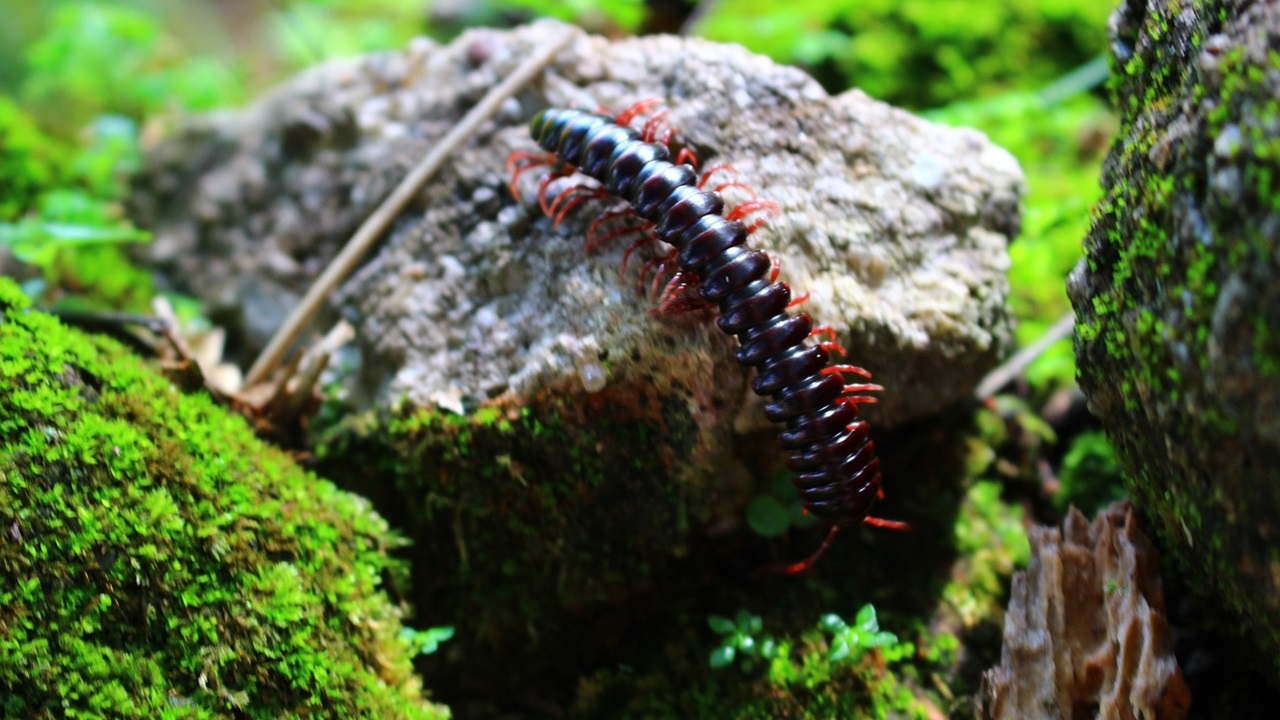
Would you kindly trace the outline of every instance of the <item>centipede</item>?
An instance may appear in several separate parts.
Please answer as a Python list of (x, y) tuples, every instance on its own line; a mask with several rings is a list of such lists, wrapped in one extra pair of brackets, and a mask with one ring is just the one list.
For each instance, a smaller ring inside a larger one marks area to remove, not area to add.
[[(538, 183), (537, 206), (559, 225), (574, 208), (591, 199), (619, 200), (622, 206), (601, 213), (587, 230), (588, 249), (629, 236), (635, 237), (623, 257), (623, 273), (633, 252), (656, 241), (666, 245), (641, 271), (640, 285), (652, 270), (654, 287), (667, 270), (675, 271), (657, 296), (653, 314), (677, 313), (706, 308), (716, 311), (718, 329), (736, 339), (735, 360), (753, 374), (750, 388), (765, 400), (762, 412), (779, 428), (778, 437), (793, 484), (808, 513), (831, 525), (821, 545), (807, 559), (773, 569), (791, 575), (807, 572), (830, 547), (841, 529), (858, 523), (903, 530), (908, 524), (870, 515), (875, 502), (884, 496), (880, 463), (867, 421), (861, 417), (860, 406), (877, 401), (870, 393), (882, 391), (864, 368), (836, 361), (848, 355), (832, 326), (816, 325), (807, 313), (797, 309), (809, 295), (797, 294), (780, 278), (780, 261), (748, 243), (749, 237), (781, 209), (775, 202), (762, 199), (737, 179), (726, 179), (733, 166), (718, 163), (698, 172), (696, 155), (678, 142), (665, 104), (657, 99), (643, 100), (616, 114), (567, 108), (542, 109), (529, 122), (530, 133), (541, 152), (517, 151), (508, 158), (511, 193), (519, 200), (519, 178), (532, 169), (546, 169)], [(748, 199), (728, 208), (724, 195), (731, 187), (745, 190)], [(590, 178), (553, 193), (551, 184), (558, 178), (578, 178)], [(615, 221), (636, 218), (636, 222), (614, 228)]]

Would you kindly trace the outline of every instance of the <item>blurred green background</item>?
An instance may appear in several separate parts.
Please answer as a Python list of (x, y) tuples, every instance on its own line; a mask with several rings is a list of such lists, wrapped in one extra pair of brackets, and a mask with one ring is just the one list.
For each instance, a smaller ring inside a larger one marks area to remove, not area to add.
[[(307, 66), (329, 58), (403, 46), (417, 34), (445, 42), (470, 26), (507, 26), (540, 16), (555, 16), (611, 36), (653, 32), (680, 32), (738, 44), (809, 71), (833, 94), (853, 87), (942, 123), (977, 127), (1018, 157), (1029, 179), (1022, 235), (1011, 247), (1013, 298), (1020, 342), (1031, 343), (1068, 310), (1064, 280), (1076, 261), (1098, 191), (1098, 171), (1115, 123), (1105, 101), (1105, 28), (1110, 5), (1089, 0), (815, 0), (801, 4), (768, 0), (566, 0), (232, 0), (0, 1), (0, 169), (0, 245), (10, 250), (2, 271), (20, 276), (28, 293), (46, 305), (145, 310), (153, 291), (149, 276), (128, 263), (126, 245), (148, 240), (146, 233), (130, 225), (121, 203), (143, 147), (159, 139), (185, 115), (245, 104), (266, 89)], [(1062, 339), (1036, 360), (1026, 377), (1040, 399), (1075, 381), (1070, 342)]]

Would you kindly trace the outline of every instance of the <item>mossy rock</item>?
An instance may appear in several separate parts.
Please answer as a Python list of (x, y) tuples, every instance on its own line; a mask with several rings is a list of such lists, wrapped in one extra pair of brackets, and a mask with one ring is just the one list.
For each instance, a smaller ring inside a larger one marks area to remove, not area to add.
[(1273, 3), (1195, 2), (1173, 3), (1126, 2), (1111, 20), (1116, 100), (1123, 124), (1103, 171), (1104, 198), (1069, 290), (1076, 313), (1076, 347), (1081, 385), (1123, 459), (1134, 504), (1149, 518), (1162, 549), (1180, 565), (1179, 573), (1198, 593), (1211, 615), (1246, 638), (1274, 670), (1280, 670), (1280, 404), (1280, 99), (1280, 8)]
[[(634, 386), (614, 386), (589, 397), (545, 392), (519, 408), (496, 403), (465, 415), (409, 406), (351, 416), (329, 430), (317, 447), (319, 464), (373, 502), (413, 542), (413, 602), (427, 613), (426, 624), (458, 626), (458, 635), (446, 655), (428, 660), (440, 691), (456, 696), (461, 685), (490, 697), (496, 688), (564, 681), (579, 665), (605, 661), (615, 643), (607, 636), (583, 630), (587, 625), (611, 623), (599, 616), (619, 614), (619, 624), (632, 623), (633, 602), (654, 592), (655, 583), (666, 582), (697, 539), (689, 529), (705, 523), (710, 504), (706, 478), (684, 477), (677, 468), (700, 450), (678, 394)], [(743, 470), (741, 493), (750, 491)]]
[[(910, 533), (850, 527), (803, 580), (760, 571), (802, 558), (819, 546), (826, 527), (792, 528), (785, 538), (756, 536), (745, 527), (722, 529), (715, 538), (698, 537), (697, 485), (665, 482), (660, 458), (693, 451), (662, 439), (661, 395), (652, 395), (648, 416), (607, 392), (590, 414), (598, 436), (565, 430), (584, 426), (572, 403), (552, 396), (517, 411), (488, 408), (464, 417), (406, 409), (392, 419), (377, 414), (351, 418), (320, 449), (322, 466), (345, 467), (344, 479), (354, 482), (364, 470), (362, 491), (415, 540), (415, 603), (427, 613), (424, 625), (455, 624), (459, 632), (446, 649), (420, 662), (434, 689), (463, 717), (495, 717), (531, 695), (578, 718), (875, 716), (881, 707), (906, 708), (943, 701), (929, 694), (942, 681), (961, 703), (977, 681), (957, 669), (965, 660), (980, 669), (998, 649), (1000, 613), (1014, 563), (1027, 555), (1019, 507), (1008, 508), (991, 482), (965, 496), (965, 462), (970, 446), (962, 417), (910, 426), (883, 443), (886, 476), (915, 479), (897, 484), (878, 512), (912, 524)], [(827, 663), (813, 630), (819, 617), (832, 612), (850, 620), (860, 604), (869, 602), (885, 612), (895, 631), (921, 648), (947, 642), (982, 645), (975, 663), (972, 648), (962, 647), (945, 659), (911, 660), (912, 670), (868, 656), (865, 663)], [(767, 683), (761, 672), (775, 663), (757, 663), (752, 672), (708, 667), (708, 655), (720, 639), (707, 625), (708, 615), (731, 615), (740, 607), (762, 615), (768, 634), (790, 643), (787, 658), (804, 672), (794, 678), (781, 658)], [(901, 681), (904, 672), (922, 673), (929, 682)], [(760, 440), (762, 452), (772, 450), (772, 437)]]
[(0, 714), (6, 717), (226, 717), (445, 718), (449, 711), (425, 700), (411, 668), (410, 640), (402, 636), (401, 611), (379, 587), (383, 575), (396, 568), (386, 552), (398, 542), (368, 503), (299, 468), (287, 455), (258, 441), (242, 419), (222, 410), (203, 394), (184, 395), (115, 342), (82, 334), (33, 309), (11, 281), (0, 279)]

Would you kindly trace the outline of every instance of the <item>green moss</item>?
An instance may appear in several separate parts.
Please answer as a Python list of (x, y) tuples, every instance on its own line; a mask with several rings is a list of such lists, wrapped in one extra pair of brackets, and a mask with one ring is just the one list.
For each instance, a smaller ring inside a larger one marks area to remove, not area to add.
[(509, 698), (538, 686), (554, 697), (567, 695), (582, 668), (610, 661), (603, 648), (616, 652), (618, 640), (608, 631), (594, 633), (583, 618), (637, 611), (629, 603), (667, 582), (691, 542), (690, 527), (708, 523), (710, 478), (689, 469), (707, 467), (708, 430), (690, 418), (688, 390), (679, 391), (679, 379), (644, 377), (638, 384), (614, 383), (590, 395), (577, 388), (550, 389), (515, 405), (493, 403), (463, 416), (433, 408), (402, 407), (346, 419), (324, 431), (318, 446), (321, 466), (359, 487), (413, 542), (413, 600), (428, 611), (423, 623), (454, 625), (459, 633), (449, 644), (450, 659), (430, 658), (424, 662), (439, 686), (465, 705), (468, 697)]
[(335, 468), (364, 468), (366, 482), (404, 511), (403, 521), (423, 554), (431, 556), (440, 576), (420, 579), (420, 596), (495, 632), (539, 621), (560, 607), (605, 600), (646, 578), (653, 566), (674, 556), (683, 542), (691, 483), (681, 481), (667, 464), (696, 452), (695, 432), (673, 398), (612, 388), (598, 395), (549, 394), (521, 408), (484, 407), (466, 416), (430, 409), (401, 409), (388, 416), (343, 422), (320, 447), (323, 462)]
[(944, 589), (943, 596), (952, 610), (956, 612), (963, 627), (971, 628), (979, 622), (1000, 616), (1006, 599), (1009, 579), (1017, 568), (1025, 566), (1029, 560), (1030, 550), (1021, 508), (1004, 502), (1001, 498), (1001, 484), (991, 481), (974, 483), (967, 494), (955, 527), (957, 550), (963, 558), (957, 565), (953, 578)]
[(401, 612), (380, 592), (380, 577), (392, 567), (386, 552), (398, 542), (365, 502), (299, 469), (286, 455), (259, 442), (241, 418), (228, 414), (204, 395), (183, 395), (115, 343), (64, 328), (49, 316), (33, 311), (11, 281), (0, 279), (0, 556), (6, 582), (0, 589), (0, 703), (5, 717), (445, 717), (447, 712), (424, 701), (412, 672), (407, 642), (399, 638)]
[(1102, 431), (1088, 431), (1076, 437), (1062, 462), (1062, 468), (1059, 478), (1061, 486), (1055, 497), (1055, 505), (1064, 513), (1068, 506), (1075, 506), (1091, 518), (1105, 506), (1123, 497), (1123, 477), (1118, 459), (1113, 448)]

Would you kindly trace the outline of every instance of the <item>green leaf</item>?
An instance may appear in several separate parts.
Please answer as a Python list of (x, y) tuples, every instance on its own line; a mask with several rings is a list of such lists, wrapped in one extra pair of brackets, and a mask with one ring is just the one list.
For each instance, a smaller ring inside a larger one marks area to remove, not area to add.
[(842, 636), (837, 636), (833, 641), (828, 655), (828, 659), (833, 662), (837, 662), (844, 659), (850, 655), (850, 646), (847, 640)]
[(855, 621), (855, 625), (860, 631), (873, 633), (879, 630), (878, 623), (874, 607), (870, 604), (865, 604), (858, 612)]
[(724, 645), (717, 648), (711, 652), (709, 659), (711, 669), (721, 669), (731, 664), (735, 656), (735, 649), (731, 646)]
[(708, 616), (708, 624), (711, 630), (719, 634), (726, 635), (735, 631), (735, 625), (731, 620), (722, 616), (714, 615)]
[(760, 643), (758, 654), (764, 658), (773, 658), (777, 653), (778, 647), (776, 642), (771, 638), (766, 638)]
[(451, 626), (440, 626), (421, 631), (408, 627), (402, 629), (399, 636), (402, 640), (406, 641), (417, 654), (428, 655), (437, 651), (441, 643), (453, 637), (456, 630)]
[(791, 519), (789, 510), (781, 501), (772, 495), (759, 495), (749, 505), (746, 512), (747, 521), (752, 530), (759, 535), (766, 537), (775, 537), (784, 534), (790, 526)]
[(888, 632), (879, 632), (864, 636), (861, 645), (868, 648), (883, 647), (887, 647), (895, 644), (899, 641), (897, 637), (894, 633)]

